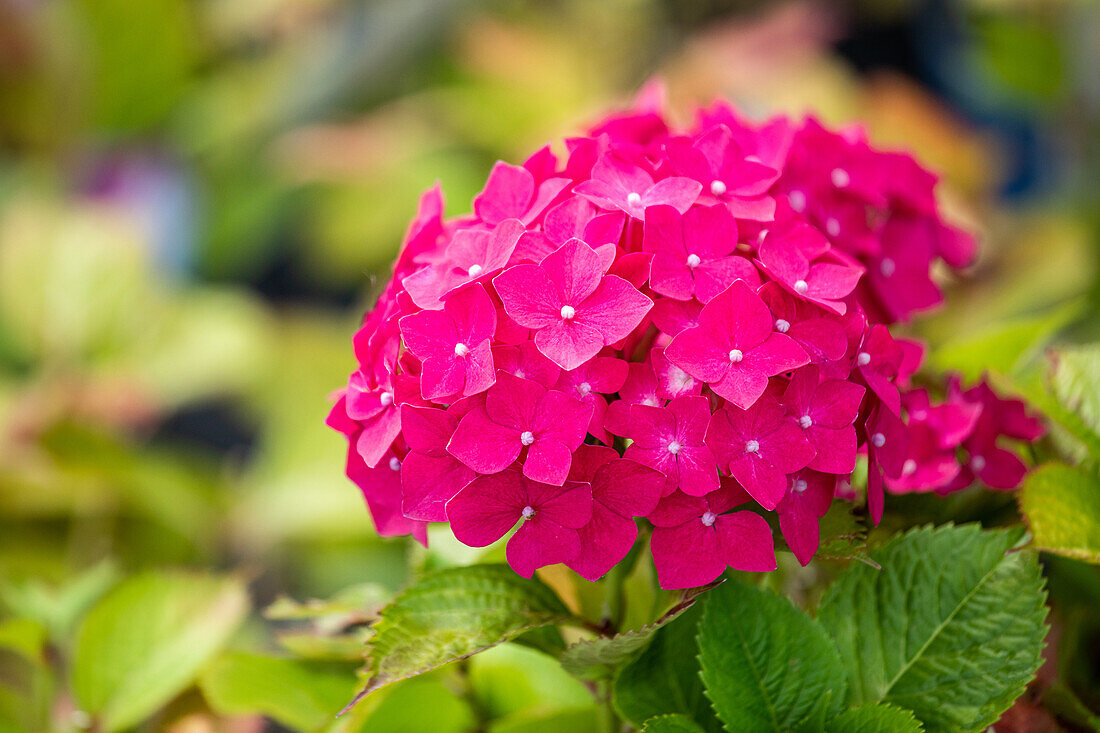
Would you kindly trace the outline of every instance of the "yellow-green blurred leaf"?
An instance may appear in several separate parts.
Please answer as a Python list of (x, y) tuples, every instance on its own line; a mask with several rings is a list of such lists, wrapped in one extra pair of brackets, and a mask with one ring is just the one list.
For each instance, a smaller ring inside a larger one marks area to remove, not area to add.
[(161, 571), (141, 574), (121, 583), (87, 614), (78, 630), (73, 654), (72, 685), (79, 706), (93, 717), (101, 731), (118, 731), (137, 724), (190, 685), (201, 667), (223, 646), (248, 611), (248, 599), (243, 582), (237, 578), (192, 573)]
[(1020, 493), (1020, 506), (1033, 535), (1035, 546), (1040, 549), (1100, 564), (1100, 476), (1086, 469), (1059, 463), (1052, 463), (1040, 467), (1027, 477)]

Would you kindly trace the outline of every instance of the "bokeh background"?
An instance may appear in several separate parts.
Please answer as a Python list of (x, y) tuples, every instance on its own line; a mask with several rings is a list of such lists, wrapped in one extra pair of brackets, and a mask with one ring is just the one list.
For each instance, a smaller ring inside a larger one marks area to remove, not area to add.
[[(814, 110), (831, 124), (862, 120), (878, 145), (908, 147), (944, 177), (940, 195), (952, 218), (982, 232), (982, 258), (948, 296), (949, 306), (912, 327), (948, 355), (953, 344), (1008, 324), (1070, 308), (1081, 335), (1095, 337), (1100, 225), (1100, 5), (1086, 0), (875, 0), (840, 2), (751, 2), (747, 0), (491, 0), (0, 0), (0, 673), (6, 629), (27, 619), (43, 629), (40, 642), (57, 653), (39, 711), (52, 729), (87, 725), (65, 685), (66, 651), (85, 608), (118, 579), (155, 568), (201, 568), (246, 578), (251, 608), (262, 609), (279, 597), (328, 598), (339, 592), (385, 597), (425, 564), (462, 561), (464, 555), (441, 535), (430, 552), (375, 536), (357, 490), (342, 477), (344, 438), (322, 427), (330, 396), (354, 365), (349, 338), (385, 275), (420, 191), (441, 180), (451, 214), (465, 212), (496, 158), (518, 162), (537, 147), (578, 129), (657, 74), (666, 82), (673, 114), (687, 122), (693, 105), (725, 95), (753, 115)], [(436, 679), (402, 688), (349, 724), (369, 730), (518, 730), (566, 710), (577, 733), (586, 725), (584, 689), (507, 647), (476, 669), (483, 683), (472, 698)], [(200, 693), (191, 688), (157, 709), (146, 729), (275, 730), (277, 723), (213, 714)], [(0, 731), (35, 730), (25, 712), (38, 681), (6, 691), (0, 674)], [(273, 650), (268, 622), (253, 612), (230, 646)], [(431, 721), (391, 716), (423, 706), (434, 706)], [(309, 728), (313, 719), (275, 716), (285, 728)]]

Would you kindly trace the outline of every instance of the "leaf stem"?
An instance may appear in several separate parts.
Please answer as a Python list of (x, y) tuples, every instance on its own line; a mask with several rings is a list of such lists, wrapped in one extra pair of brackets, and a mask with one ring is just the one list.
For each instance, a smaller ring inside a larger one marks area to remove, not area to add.
[(620, 733), (622, 724), (612, 704), (612, 680), (600, 680), (597, 685), (598, 702), (597, 729), (600, 733)]

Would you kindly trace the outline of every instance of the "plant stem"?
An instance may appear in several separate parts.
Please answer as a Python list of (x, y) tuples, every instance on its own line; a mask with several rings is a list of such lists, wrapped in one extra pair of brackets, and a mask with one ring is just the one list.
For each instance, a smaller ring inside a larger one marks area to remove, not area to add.
[(612, 704), (612, 684), (610, 680), (603, 680), (598, 683), (597, 689), (598, 693), (598, 730), (602, 733), (620, 733), (622, 724)]

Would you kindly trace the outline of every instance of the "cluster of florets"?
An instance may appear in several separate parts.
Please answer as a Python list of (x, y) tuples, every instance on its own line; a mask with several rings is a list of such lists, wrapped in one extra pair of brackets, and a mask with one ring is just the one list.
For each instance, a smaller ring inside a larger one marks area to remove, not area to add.
[(700, 112), (691, 130), (675, 133), (655, 107), (644, 103), (566, 141), (564, 159), (544, 147), (519, 166), (497, 163), (468, 215), (445, 220), (438, 186), (423, 195), (388, 284), (353, 341), (359, 364), (328, 421), (349, 438), (348, 474), (361, 488), (381, 535), (411, 534), (424, 543), (426, 522), (449, 522), (456, 538), (469, 546), (488, 546), (519, 526), (506, 545), (507, 560), (524, 577), (543, 565), (562, 563), (595, 581), (625, 557), (637, 539), (641, 518), (652, 525), (651, 552), (663, 588), (705, 585), (728, 568), (766, 572), (777, 567), (768, 513), (774, 511), (787, 545), (804, 565), (819, 548), (819, 521), (835, 496), (855, 495), (850, 478), (861, 454), (867, 461), (866, 503), (876, 523), (882, 515), (884, 492), (948, 491), (980, 481), (1003, 490), (1018, 485), (1025, 466), (998, 438), (1034, 439), (1041, 429), (1018, 402), (1000, 400), (984, 385), (967, 390), (952, 382), (943, 404), (932, 404), (926, 391), (906, 389), (924, 354), (920, 344), (894, 337), (887, 327), (943, 299), (929, 269), (937, 259), (956, 269), (972, 261), (974, 240), (941, 220), (934, 196), (935, 178), (906, 154), (873, 150), (858, 130), (830, 131), (811, 119), (798, 123), (780, 117), (754, 126), (723, 103)]

